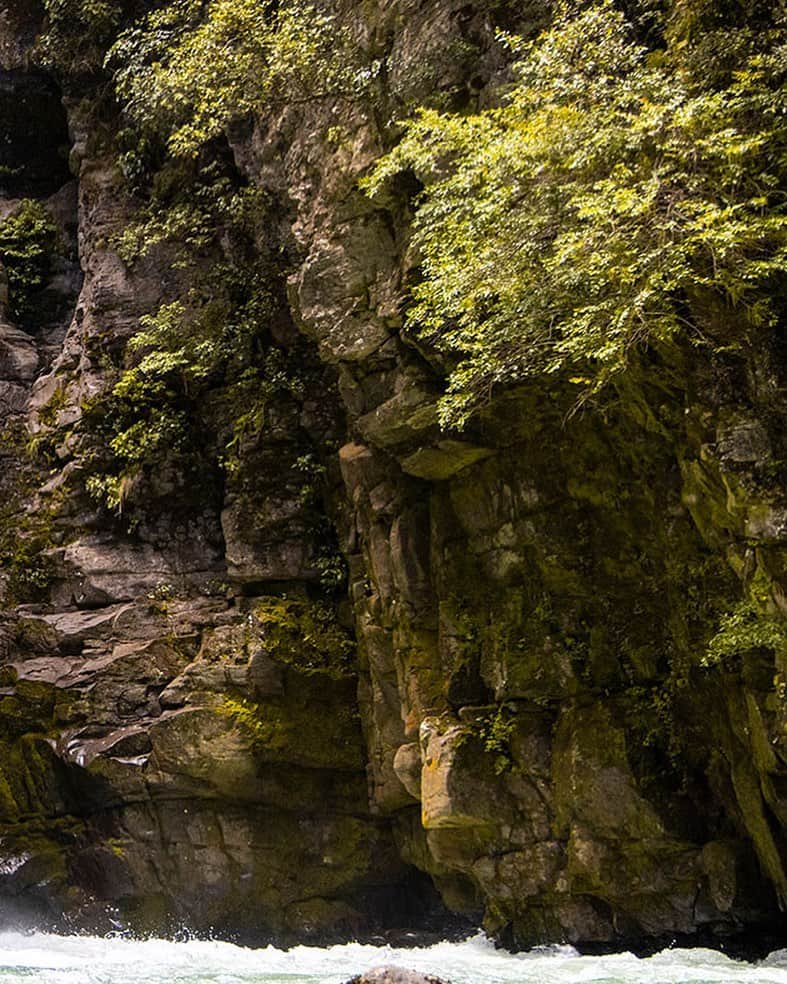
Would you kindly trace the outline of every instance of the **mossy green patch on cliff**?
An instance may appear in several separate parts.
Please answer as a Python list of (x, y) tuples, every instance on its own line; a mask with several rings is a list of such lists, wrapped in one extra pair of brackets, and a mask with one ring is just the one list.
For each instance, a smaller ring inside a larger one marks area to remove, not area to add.
[(702, 660), (703, 665), (710, 666), (721, 664), (733, 665), (746, 654), (757, 650), (769, 652), (773, 658), (783, 659), (787, 654), (787, 622), (783, 613), (776, 608), (773, 598), (773, 585), (764, 567), (759, 566), (747, 587), (747, 596), (731, 611), (723, 614), (720, 619), (718, 629), (709, 641), (707, 651)]
[[(222, 696), (215, 712), (236, 722), (261, 762), (291, 762), (308, 768), (354, 770), (362, 767), (362, 744), (359, 720), (353, 699), (356, 685), (354, 670), (355, 644), (345, 628), (339, 624), (331, 607), (322, 603), (267, 596), (250, 603), (241, 624), (233, 629), (221, 629), (206, 635), (201, 652), (201, 661), (248, 665), (248, 687), (235, 686)], [(196, 663), (193, 672), (198, 676), (200, 663)]]
[[(36, 817), (55, 816), (64, 809), (67, 796), (67, 788), (63, 778), (62, 766), (44, 735), (37, 730), (52, 722), (29, 720), (31, 706), (29, 702), (20, 702), (12, 710), (8, 704), (9, 698), (4, 698), (0, 705), (0, 713), (3, 719), (0, 743), (3, 753), (0, 765), (0, 808), (5, 824)], [(11, 715), (17, 714), (15, 726)]]
[(250, 737), (254, 751), (262, 762), (288, 762), (309, 768), (345, 770), (359, 770), (363, 768), (362, 744), (359, 719), (351, 708), (337, 710), (334, 703), (325, 703), (324, 711), (320, 711), (320, 699), (331, 698), (331, 692), (324, 689), (321, 694), (302, 685), (302, 693), (257, 702), (246, 698), (225, 698), (218, 712), (227, 715)]
[(6, 428), (0, 437), (5, 459), (5, 473), (0, 487), (4, 493), (0, 506), (0, 560), (5, 576), (3, 588), (7, 602), (16, 603), (39, 601), (45, 598), (55, 576), (55, 565), (50, 552), (54, 546), (52, 538), (56, 507), (31, 509), (36, 482), (40, 478), (39, 463), (30, 455), (26, 431), (20, 423)]
[(262, 600), (253, 608), (253, 615), (261, 629), (261, 648), (274, 659), (292, 666), (300, 672), (324, 674), (340, 680), (354, 674), (356, 662), (356, 644), (349, 632), (337, 622), (335, 610), (329, 604), (270, 598)]
[(763, 614), (749, 600), (741, 603), (730, 613), (722, 616), (719, 631), (710, 639), (707, 652), (703, 659), (703, 664), (707, 666), (731, 661), (752, 650), (766, 650), (783, 657), (787, 651), (787, 626), (784, 620)]
[(238, 700), (226, 697), (221, 707), (221, 711), (229, 716), (252, 735), (255, 743), (273, 754), (284, 751), (292, 741), (292, 735), (290, 725), (286, 715), (282, 716), (280, 709), (245, 699)]

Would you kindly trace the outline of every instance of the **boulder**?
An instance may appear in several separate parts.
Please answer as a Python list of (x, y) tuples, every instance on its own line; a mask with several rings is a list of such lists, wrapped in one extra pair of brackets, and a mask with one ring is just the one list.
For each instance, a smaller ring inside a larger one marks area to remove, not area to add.
[(351, 979), (345, 984), (450, 984), (445, 979), (395, 966), (383, 966), (369, 970)]

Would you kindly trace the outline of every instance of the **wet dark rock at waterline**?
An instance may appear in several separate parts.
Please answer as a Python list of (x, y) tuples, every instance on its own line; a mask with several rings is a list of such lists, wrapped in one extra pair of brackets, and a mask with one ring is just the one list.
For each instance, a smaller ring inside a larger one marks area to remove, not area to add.
[(394, 966), (382, 966), (368, 971), (351, 979), (345, 984), (451, 984), (444, 979)]

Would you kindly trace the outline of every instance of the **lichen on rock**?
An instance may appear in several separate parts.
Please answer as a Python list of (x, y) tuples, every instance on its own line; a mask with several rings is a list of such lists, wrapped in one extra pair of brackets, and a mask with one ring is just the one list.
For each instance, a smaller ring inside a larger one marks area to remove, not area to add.
[[(426, 173), (392, 172), (371, 199), (362, 181), (403, 134), (393, 122), (423, 105), (464, 119), (501, 104), (519, 37), (537, 38), (550, 5), (405, 1), (306, 5), (350, 60), (334, 75), (324, 39), (305, 49), (298, 4), (244, 43), (236, 81), (265, 55), (264, 98), (224, 101), (209, 133), (189, 127), (185, 102), (151, 120), (138, 86), (124, 103), (112, 95), (113, 74), (173, 65), (154, 45), (210, 22), (161, 23), (186, 11), (146, 4), (50, 2), (0, 6), (0, 115), (11, 137), (0, 149), (0, 905), (3, 923), (96, 931), (174, 932), (182, 927), (256, 942), (353, 939), (404, 926), (438, 931), (466, 919), (512, 947), (544, 942), (630, 945), (677, 935), (707, 940), (773, 923), (785, 898), (786, 661), (784, 347), (779, 323), (742, 328), (737, 309), (706, 289), (681, 296), (696, 332), (629, 346), (626, 371), (577, 412), (577, 378), (555, 372), (491, 387), (462, 428), (440, 415), (454, 356), (411, 327), (407, 312), (426, 271), (412, 236)], [(260, 4), (209, 4), (204, 13), (259, 17)], [(181, 49), (172, 70), (192, 72), (199, 48)], [(297, 87), (325, 81), (317, 96)]]

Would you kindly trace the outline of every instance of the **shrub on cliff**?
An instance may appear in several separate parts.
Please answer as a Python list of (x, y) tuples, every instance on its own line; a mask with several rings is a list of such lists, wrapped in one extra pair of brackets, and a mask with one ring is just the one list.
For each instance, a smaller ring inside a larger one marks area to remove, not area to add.
[(37, 55), (46, 66), (68, 73), (94, 73), (100, 70), (106, 49), (114, 39), (124, 16), (134, 0), (43, 0), (43, 6), (46, 17), (45, 29), (41, 37)]
[(442, 353), (448, 367), (449, 388), (442, 404), (443, 421), (460, 425), (496, 387), (558, 372), (573, 379), (585, 395), (599, 390), (627, 366), (633, 349), (681, 334), (703, 341), (691, 305), (700, 294), (726, 307), (742, 338), (748, 327), (767, 327), (776, 317), (772, 299), (787, 269), (784, 181), (787, 168), (787, 18), (781, 6), (765, 24), (743, 15), (732, 25), (701, 3), (676, 5), (677, 15), (665, 26), (666, 47), (650, 52), (635, 40), (632, 26), (610, 0), (590, 4), (566, 3), (550, 29), (532, 43), (505, 39), (516, 56), (515, 79), (498, 107), (467, 116), (424, 110), (404, 125), (404, 139), (375, 169), (368, 184), (373, 195), (390, 176), (410, 168), (426, 186), (417, 203), (414, 238), (422, 259), (423, 280), (413, 288), (407, 324), (410, 331)]
[(52, 261), (60, 246), (59, 233), (50, 214), (42, 203), (31, 199), (23, 199), (13, 211), (0, 222), (0, 259), (5, 269), (8, 280), (10, 313), (15, 320), (26, 323), (34, 312), (36, 295), (44, 286), (51, 269)]
[(109, 64), (114, 66), (117, 91), (131, 120), (163, 135), (171, 152), (177, 155), (192, 155), (209, 139), (221, 133), (227, 123), (273, 103), (283, 105), (356, 91), (363, 74), (356, 50), (333, 16), (307, 0), (295, 0), (277, 5), (255, 0), (216, 0), (206, 5), (200, 0), (178, 0), (154, 12), (123, 33), (110, 52)]

